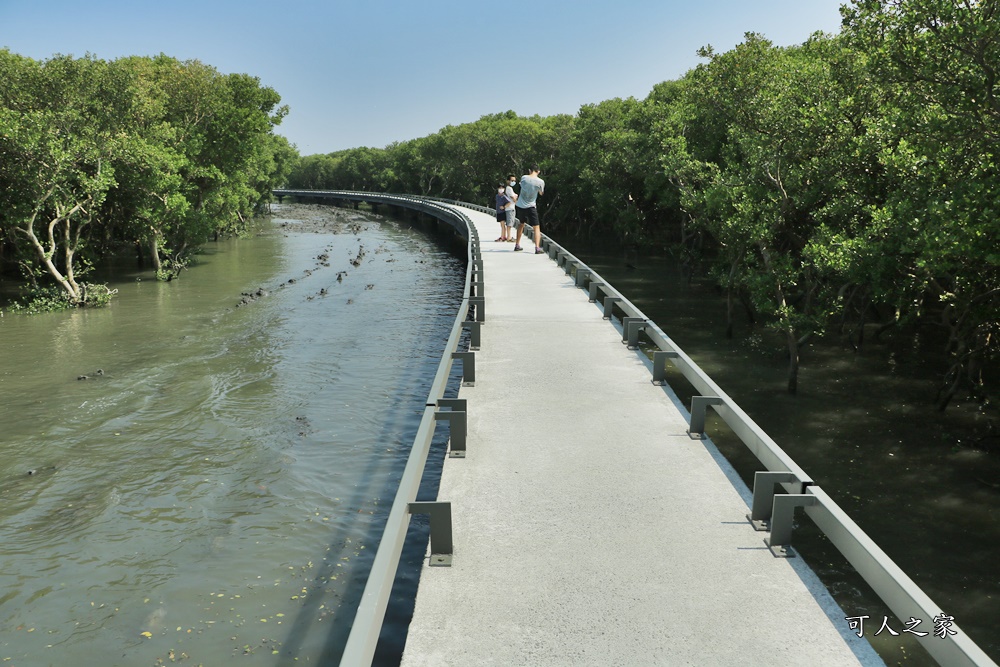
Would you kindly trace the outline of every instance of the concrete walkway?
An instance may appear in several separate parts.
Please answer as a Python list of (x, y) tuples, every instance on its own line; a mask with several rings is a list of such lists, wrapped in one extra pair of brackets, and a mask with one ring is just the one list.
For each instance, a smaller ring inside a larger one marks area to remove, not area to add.
[[(452, 502), (454, 533), (453, 567), (424, 567), (402, 662), (403, 667), (679, 665), (882, 665), (866, 641), (849, 632), (844, 615), (800, 559), (775, 559), (746, 520), (748, 492), (708, 442), (689, 439), (685, 411), (669, 389), (652, 385), (645, 357), (621, 344), (621, 335), (547, 255), (533, 255), (528, 239), (524, 252), (513, 252), (513, 243), (483, 242), (486, 308), (481, 351), (476, 354), (476, 386), (460, 390), (468, 404), (468, 455), (445, 462), (438, 499)], [(467, 211), (484, 239), (496, 238), (498, 224), (488, 215)]]

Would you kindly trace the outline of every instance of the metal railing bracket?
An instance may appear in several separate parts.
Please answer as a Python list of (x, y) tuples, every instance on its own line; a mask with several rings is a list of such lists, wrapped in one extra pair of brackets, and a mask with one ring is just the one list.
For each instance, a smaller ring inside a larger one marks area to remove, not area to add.
[(623, 336), (622, 343), (627, 345), (628, 349), (638, 349), (638, 335), (640, 331), (644, 329), (650, 323), (645, 318), (637, 317), (626, 317), (622, 319), (623, 329)]
[(475, 386), (475, 354), (472, 352), (452, 352), (452, 359), (461, 359), (463, 366), (463, 386), (471, 387)]
[(464, 399), (454, 399), (462, 404), (449, 403), (445, 404), (444, 399), (438, 402), (441, 407), (450, 407), (450, 410), (435, 411), (434, 416), (435, 421), (449, 421), (450, 437), (449, 458), (465, 458), (467, 441), (467, 414)]
[(724, 403), (723, 398), (712, 396), (693, 396), (691, 400), (690, 421), (689, 428), (686, 433), (693, 439), (704, 439), (704, 435), (706, 415), (708, 406), (720, 405)]
[(805, 494), (774, 495), (771, 522), (771, 537), (764, 541), (774, 556), (781, 558), (792, 558), (796, 556), (790, 545), (791, 534), (793, 528), (794, 510), (798, 507), (805, 507), (819, 504), (819, 498), (813, 495)]
[(463, 328), (470, 330), (470, 350), (479, 350), (481, 347), (481, 324), (479, 321), (471, 320), (465, 320), (462, 324)]
[(604, 306), (603, 319), (609, 320), (612, 318), (614, 305), (622, 301), (622, 297), (606, 296), (604, 299)]
[(668, 359), (679, 358), (679, 353), (675, 351), (665, 351), (659, 350), (654, 352), (653, 359), (653, 376), (651, 382), (655, 385), (661, 386), (666, 384), (666, 367)]
[(430, 526), (430, 558), (429, 565), (450, 567), (452, 565), (453, 547), (451, 509), (451, 503), (440, 501), (416, 501), (408, 503), (407, 507), (409, 514), (429, 514)]
[[(801, 481), (795, 473), (788, 472), (755, 471), (751, 512), (745, 515), (755, 531), (766, 531), (770, 529), (770, 522), (776, 483), (795, 482)], [(799, 493), (804, 490), (804, 485), (800, 484)]]
[(469, 296), (469, 305), (475, 308), (475, 321), (482, 323), (485, 322), (485, 296)]

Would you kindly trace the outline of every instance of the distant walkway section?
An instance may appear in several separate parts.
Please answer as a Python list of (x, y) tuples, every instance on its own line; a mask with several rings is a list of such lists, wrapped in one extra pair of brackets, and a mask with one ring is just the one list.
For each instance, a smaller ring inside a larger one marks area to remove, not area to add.
[[(689, 437), (687, 412), (668, 387), (652, 385), (647, 358), (622, 344), (622, 333), (602, 318), (601, 310), (548, 255), (532, 255), (530, 243), (524, 252), (514, 252), (512, 243), (483, 242), (486, 307), (474, 387), (462, 387), (459, 397), (468, 401), (467, 457), (446, 459), (438, 498), (452, 504), (454, 551), (451, 567), (424, 566), (402, 663), (404, 667), (680, 665), (882, 665), (866, 641), (850, 632), (840, 610), (801, 559), (776, 558), (747, 520), (747, 491), (708, 441)], [(492, 238), (497, 224), (491, 216), (466, 210), (483, 238)]]

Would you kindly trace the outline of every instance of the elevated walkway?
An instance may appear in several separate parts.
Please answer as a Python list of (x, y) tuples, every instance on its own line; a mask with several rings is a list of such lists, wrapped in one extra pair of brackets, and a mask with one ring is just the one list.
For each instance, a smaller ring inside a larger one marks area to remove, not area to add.
[[(746, 520), (750, 493), (709, 442), (689, 437), (686, 411), (668, 387), (653, 385), (646, 356), (623, 345), (621, 332), (602, 318), (602, 311), (549, 256), (513, 251), (513, 243), (483, 242), (486, 321), (481, 329), (482, 345), (476, 356), (476, 386), (462, 388), (460, 398), (468, 400), (468, 449), (466, 457), (446, 459), (438, 498), (452, 503), (454, 555), (451, 567), (424, 566), (402, 662), (404, 667), (640, 665), (882, 665), (866, 641), (851, 633), (841, 611), (802, 560), (776, 558)], [(498, 224), (490, 215), (466, 210), (484, 240), (496, 237)]]

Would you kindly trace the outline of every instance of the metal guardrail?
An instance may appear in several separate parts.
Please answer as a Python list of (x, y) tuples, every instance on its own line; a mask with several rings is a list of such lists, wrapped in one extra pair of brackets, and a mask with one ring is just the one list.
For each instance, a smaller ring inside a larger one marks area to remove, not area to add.
[[(554, 261), (574, 278), (577, 286), (587, 290), (591, 301), (602, 305), (605, 319), (611, 319), (616, 309), (621, 313), (623, 344), (637, 349), (641, 332), (657, 348), (653, 353), (652, 383), (665, 384), (666, 363), (670, 361), (700, 395), (692, 397), (689, 436), (699, 438), (704, 437), (706, 410), (711, 407), (766, 469), (755, 474), (751, 512), (746, 516), (755, 530), (771, 532), (767, 544), (776, 557), (790, 557), (794, 555), (790, 545), (795, 508), (800, 507), (880, 597), (899, 619), (948, 619), (948, 624), (939, 632), (928, 631), (927, 636), (913, 635), (932, 657), (945, 667), (996, 667), (996, 663), (953, 622), (831, 498), (659, 327), (597, 273), (550, 238), (543, 235), (543, 247)], [(781, 485), (787, 493), (775, 494), (775, 485)]]
[[(688, 434), (693, 438), (704, 438), (706, 412), (710, 406), (766, 469), (755, 474), (751, 512), (746, 516), (755, 530), (771, 532), (767, 544), (776, 557), (795, 556), (790, 544), (795, 510), (799, 506), (899, 618), (928, 620), (947, 616), (780, 446), (771, 439), (668, 335), (595, 271), (543, 233), (542, 248), (603, 310), (605, 319), (611, 320), (618, 310), (622, 327), (622, 343), (637, 349), (640, 333), (657, 348), (653, 353), (652, 383), (666, 384), (666, 365), (669, 361), (700, 394), (692, 397)], [(355, 192), (281, 191), (277, 194), (391, 204), (421, 210), (459, 228), (459, 219), (469, 232), (469, 265), (463, 302), (437, 374), (355, 619), (341, 665), (349, 667), (371, 663), (403, 544), (410, 513), (426, 511), (432, 514), (431, 539), (432, 564), (451, 553), (450, 525), (446, 531), (435, 532), (435, 514), (450, 521), (450, 504), (432, 502), (426, 509), (414, 502), (437, 418), (450, 420), (453, 456), (464, 454), (465, 438), (464, 401), (441, 399), (453, 358), (464, 357), (464, 381), (474, 381), (472, 353), (457, 353), (457, 343), (471, 307), (476, 309), (471, 347), (478, 349), (478, 325), (484, 319), (483, 275), (478, 236), (469, 218), (445, 203), (492, 214), (493, 209), (453, 200)], [(949, 667), (998, 667), (952, 620), (941, 633), (933, 632), (915, 638), (939, 664)], [(462, 417), (437, 410), (448, 406)], [(774, 487), (781, 486), (786, 493), (776, 495)]]
[[(448, 421), (450, 426), (450, 456), (461, 457), (465, 454), (466, 414), (464, 400), (443, 398), (454, 361), (462, 361), (463, 385), (472, 385), (475, 380), (474, 351), (480, 347), (479, 325), (485, 320), (483, 266), (478, 233), (466, 213), (440, 203), (416, 197), (343, 191), (315, 191), (281, 190), (274, 193), (308, 199), (327, 200), (334, 199), (396, 206), (426, 213), (452, 226), (468, 240), (468, 260), (463, 298), (426, 401), (425, 407), (364, 589), (340, 663), (345, 667), (370, 665), (374, 655), (412, 514), (430, 514), (431, 565), (449, 565), (452, 551), (450, 502), (415, 502), (437, 421)], [(458, 351), (459, 344), (465, 329), (471, 330), (469, 351)]]

